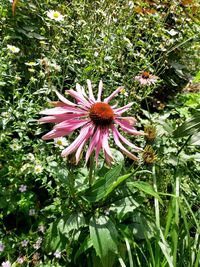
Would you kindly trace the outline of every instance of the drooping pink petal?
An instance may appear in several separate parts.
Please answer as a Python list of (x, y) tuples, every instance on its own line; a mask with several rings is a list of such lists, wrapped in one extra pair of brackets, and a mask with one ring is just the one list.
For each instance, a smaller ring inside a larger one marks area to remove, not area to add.
[(101, 98), (103, 86), (103, 84), (102, 80), (100, 80), (98, 89), (98, 93), (97, 102), (101, 102)]
[(63, 106), (65, 107), (57, 107), (49, 109), (44, 110), (40, 112), (40, 114), (45, 115), (58, 115), (68, 113), (68, 112), (73, 113), (80, 114), (78, 113), (82, 113), (85, 111), (79, 108), (75, 107)]
[(93, 101), (94, 103), (95, 101), (95, 99), (93, 93), (91, 81), (88, 79), (87, 78), (87, 83), (89, 94), (89, 99)]
[(83, 117), (87, 115), (86, 111), (85, 113), (75, 114), (63, 114), (51, 116), (48, 116), (40, 118), (38, 121), (42, 123), (58, 123), (68, 119), (79, 118)]
[(115, 121), (122, 129), (124, 131), (130, 134), (137, 135), (144, 135), (144, 132), (140, 132), (135, 129), (135, 128), (130, 125), (128, 121), (125, 120), (115, 119)]
[(108, 143), (109, 131), (110, 130), (106, 128), (106, 130), (105, 128), (103, 133), (102, 140), (102, 149), (103, 149), (106, 160), (106, 161), (109, 165), (113, 160), (112, 154)]
[(102, 136), (102, 130), (100, 127), (100, 132), (99, 139), (96, 145), (96, 152), (95, 150), (96, 154), (95, 152), (96, 164), (98, 161), (98, 159), (100, 151), (102, 147), (102, 139), (103, 141)]
[(104, 99), (105, 104), (106, 103), (110, 103), (108, 102), (113, 99), (115, 96), (116, 95), (124, 88), (122, 87), (118, 87), (110, 96)]
[(93, 127), (95, 127), (91, 124), (93, 123), (90, 123), (88, 124), (84, 127), (81, 129), (80, 133), (76, 139), (65, 149), (62, 151), (61, 156), (65, 157), (66, 156), (67, 156), (75, 151), (82, 143), (83, 142), (87, 141), (91, 136), (91, 133), (90, 128)]
[(81, 94), (73, 90), (68, 90), (67, 92), (73, 97), (75, 98), (78, 104), (82, 104), (83, 105), (82, 107), (83, 109), (88, 108), (92, 107), (91, 106), (91, 105), (88, 100), (86, 100), (84, 96)]
[(90, 142), (89, 148), (88, 149), (86, 153), (86, 164), (88, 160), (95, 148), (99, 140), (100, 132), (100, 128), (97, 128)]
[(112, 128), (114, 140), (116, 144), (122, 151), (122, 152), (130, 158), (134, 160), (138, 160), (138, 158), (130, 152), (121, 144), (118, 133), (119, 133), (113, 124), (112, 127), (110, 128)]
[(121, 140), (121, 141), (130, 147), (134, 149), (139, 151), (143, 151), (143, 149), (138, 147), (133, 144), (128, 140), (118, 131), (118, 136)]
[(74, 119), (70, 119), (63, 121), (60, 123), (55, 125), (54, 128), (55, 129), (59, 130), (62, 129), (69, 129), (69, 128), (74, 130), (75, 129), (76, 129), (82, 126), (91, 120), (87, 118), (88, 119), (80, 119), (78, 120)]
[(52, 139), (59, 137), (68, 135), (76, 129), (77, 129), (82, 126), (86, 124), (88, 121), (86, 120), (80, 123), (77, 122), (76, 124), (71, 124), (64, 126), (66, 127), (62, 127), (59, 129), (56, 125), (53, 130), (43, 136), (42, 137), (43, 140), (47, 140)]
[(76, 106), (76, 104), (71, 102), (71, 101), (68, 100), (56, 90), (55, 91), (58, 97), (61, 101), (62, 102), (66, 104), (67, 105), (72, 106)]
[(120, 115), (129, 109), (133, 104), (134, 103), (130, 103), (122, 107), (114, 109), (115, 114)]
[(76, 91), (81, 95), (84, 97), (88, 98), (86, 94), (84, 89), (80, 84), (76, 83)]

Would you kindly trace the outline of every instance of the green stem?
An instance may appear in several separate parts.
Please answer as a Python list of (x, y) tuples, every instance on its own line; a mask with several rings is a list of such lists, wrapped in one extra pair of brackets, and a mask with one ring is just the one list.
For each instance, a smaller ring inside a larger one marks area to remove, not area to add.
[[(155, 266), (158, 267), (160, 266), (160, 253), (159, 240), (160, 232), (159, 234), (160, 228), (160, 219), (159, 206), (159, 202), (157, 198), (155, 197), (154, 196), (154, 200), (155, 214), (156, 224), (159, 235), (157, 239), (157, 241), (155, 245)], [(154, 164), (152, 168), (153, 178), (153, 185), (155, 192), (158, 192), (157, 185), (156, 168)]]
[(92, 185), (94, 181), (94, 174), (93, 176), (94, 168), (94, 157), (92, 154), (90, 158), (89, 169), (89, 186), (93, 186)]

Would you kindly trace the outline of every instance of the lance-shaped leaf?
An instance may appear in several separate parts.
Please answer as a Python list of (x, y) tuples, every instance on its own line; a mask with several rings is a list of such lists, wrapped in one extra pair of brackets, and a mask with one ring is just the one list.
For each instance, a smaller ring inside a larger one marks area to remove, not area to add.
[(104, 267), (108, 267), (112, 266), (112, 262), (114, 257), (114, 255), (118, 253), (117, 242), (117, 238), (118, 234), (114, 224), (112, 222), (108, 217), (104, 216), (102, 216), (98, 218), (96, 218), (93, 216), (90, 221), (89, 225), (90, 235), (94, 249), (95, 249), (96, 253), (100, 258)]

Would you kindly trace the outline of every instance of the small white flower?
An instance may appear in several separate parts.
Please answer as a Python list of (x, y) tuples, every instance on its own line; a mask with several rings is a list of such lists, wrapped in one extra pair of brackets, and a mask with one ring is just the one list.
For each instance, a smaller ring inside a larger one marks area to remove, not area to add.
[(60, 12), (52, 10), (50, 10), (47, 12), (47, 16), (51, 19), (57, 21), (63, 21), (64, 20), (64, 16), (63, 15), (62, 16)]
[(35, 249), (39, 249), (41, 247), (42, 239), (40, 236), (34, 245), (33, 243), (33, 248)]
[(21, 77), (19, 76), (15, 76), (15, 78), (17, 81), (21, 81)]
[(21, 186), (20, 184), (19, 191), (22, 192), (28, 191), (27, 190), (27, 186), (22, 184)]
[(10, 145), (10, 148), (14, 151), (20, 150), (21, 146), (19, 144), (15, 143), (14, 143)]
[(35, 158), (34, 154), (30, 153), (28, 153), (27, 158), (28, 160), (33, 161), (35, 160)]
[(55, 138), (54, 141), (55, 146), (60, 148), (63, 149), (63, 147), (67, 146), (68, 144), (68, 142), (65, 137), (58, 137), (60, 138)]
[(98, 57), (99, 53), (96, 51), (95, 50), (94, 56), (97, 57)]
[(53, 255), (56, 257), (54, 258), (61, 258), (61, 252), (57, 251), (56, 252), (55, 251)]
[(38, 63), (30, 61), (31, 62), (26, 62), (25, 65), (32, 67), (38, 65)]
[(60, 72), (61, 70), (61, 69), (60, 65), (59, 65), (55, 63), (51, 63), (50, 66), (52, 68), (56, 71)]
[(28, 71), (32, 73), (36, 72), (35, 71), (35, 69), (33, 68), (28, 68)]
[(7, 49), (11, 52), (15, 54), (19, 52), (21, 50), (17, 47), (12, 45), (7, 45)]
[(29, 212), (29, 216), (34, 216), (36, 214), (35, 209), (30, 209)]
[(0, 252), (3, 252), (5, 248), (5, 245), (2, 243), (0, 243)]
[(8, 112), (3, 112), (2, 111), (1, 116), (7, 118), (10, 116), (10, 113)]
[(8, 261), (4, 262), (2, 262), (2, 267), (11, 267), (11, 263)]
[(27, 247), (29, 241), (28, 240), (24, 240), (22, 241), (21, 242), (21, 246), (23, 247)]
[(41, 165), (37, 164), (36, 166), (35, 164), (34, 170), (35, 174), (39, 174), (42, 173), (43, 169), (43, 167)]
[(42, 224), (41, 223), (38, 227), (38, 231), (42, 233), (46, 232), (45, 231), (45, 226)]

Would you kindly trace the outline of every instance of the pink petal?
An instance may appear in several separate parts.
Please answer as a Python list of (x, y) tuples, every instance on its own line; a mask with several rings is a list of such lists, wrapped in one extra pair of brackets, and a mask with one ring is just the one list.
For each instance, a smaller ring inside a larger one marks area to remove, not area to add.
[(126, 149), (121, 143), (119, 139), (119, 135), (118, 135), (119, 133), (116, 128), (112, 125), (111, 127), (112, 127), (113, 134), (114, 140), (116, 144), (122, 151), (122, 152), (130, 158), (134, 160), (138, 160), (138, 158)]
[(100, 132), (100, 128), (97, 128), (92, 138), (88, 149), (86, 153), (86, 164), (88, 160), (96, 146), (99, 140)]
[(143, 149), (139, 147), (138, 147), (133, 144), (123, 136), (122, 136), (120, 132), (118, 130), (118, 136), (121, 140), (121, 141), (130, 147), (134, 149), (139, 151), (143, 151)]
[(144, 135), (144, 132), (140, 132), (135, 129), (135, 128), (130, 125), (128, 121), (117, 119), (115, 119), (115, 121), (118, 125), (119, 124), (123, 131), (130, 133), (128, 134), (139, 135)]
[(86, 100), (83, 95), (73, 90), (68, 90), (67, 92), (73, 97), (75, 98), (78, 103), (80, 103), (85, 107), (89, 108), (91, 107), (91, 103), (90, 105), (89, 101)]
[(58, 97), (61, 101), (67, 105), (72, 106), (76, 106), (76, 104), (71, 102), (72, 101), (67, 100), (64, 96), (62, 96), (57, 90), (55, 91)]
[(88, 79), (87, 78), (87, 83), (89, 94), (90, 101), (91, 99), (94, 103), (95, 101), (95, 99), (93, 93), (91, 81)]
[(62, 151), (61, 156), (65, 157), (66, 156), (67, 156), (75, 151), (78, 147), (82, 145), (82, 143), (88, 140), (91, 136), (91, 132), (90, 130), (91, 126), (93, 127), (92, 123), (91, 123), (89, 124), (88, 124), (84, 127), (82, 128), (78, 137), (72, 142), (70, 146), (69, 146), (65, 149)]
[(98, 93), (97, 102), (101, 102), (101, 98), (103, 86), (103, 84), (102, 80), (100, 80), (98, 89)]
[(74, 130), (75, 129), (76, 129), (82, 126), (88, 122), (89, 122), (89, 119), (84, 119), (80, 120), (82, 119), (77, 120), (73, 119), (70, 119), (63, 121), (60, 123), (55, 125), (54, 128), (55, 129), (59, 130), (64, 129), (62, 130), (66, 129), (70, 129), (69, 128)]
[(79, 108), (75, 107), (63, 106), (65, 107), (57, 107), (49, 109), (44, 110), (40, 112), (40, 114), (45, 115), (59, 115), (64, 114), (69, 112), (72, 113), (82, 113), (85, 111)]
[(51, 116), (47, 116), (39, 119), (38, 121), (42, 123), (58, 123), (68, 119), (77, 118), (79, 118), (87, 115), (87, 113), (83, 113), (81, 114), (63, 114)]
[(109, 165), (113, 160), (112, 154), (110, 149), (108, 141), (109, 133), (109, 129), (104, 129), (104, 132), (102, 138), (102, 146), (106, 160), (106, 161)]
[(115, 109), (114, 108), (114, 113), (118, 115), (120, 115), (129, 109), (133, 104), (134, 103), (130, 103), (122, 107)]
[(76, 129), (82, 126), (88, 122), (89, 121), (85, 120), (80, 123), (77, 122), (76, 124), (71, 124), (67, 125), (64, 127), (59, 128), (57, 127), (56, 129), (56, 127), (51, 131), (43, 136), (42, 137), (43, 140), (47, 140), (52, 139), (59, 137), (68, 135), (69, 134), (75, 130)]
[(104, 99), (104, 102), (107, 103), (113, 98), (116, 96), (114, 95), (116, 95), (124, 88), (122, 87), (118, 87), (110, 96)]

